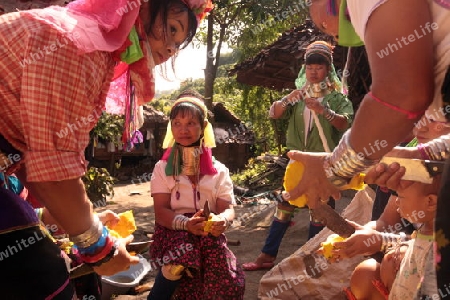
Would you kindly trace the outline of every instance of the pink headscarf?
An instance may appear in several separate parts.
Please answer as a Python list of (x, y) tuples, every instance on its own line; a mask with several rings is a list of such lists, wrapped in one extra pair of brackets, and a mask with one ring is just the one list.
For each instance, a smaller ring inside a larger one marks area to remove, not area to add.
[(102, 51), (113, 52), (122, 46), (126, 40), (139, 14), (139, 4), (133, 9), (132, 3), (140, 3), (136, 0), (117, 0), (113, 1), (101, 0), (77, 0), (64, 7), (58, 6), (51, 6), (47, 8), (25, 11), (21, 13), (25, 15), (31, 15), (35, 18), (54, 27), (73, 42), (80, 51), (81, 54), (96, 51)]

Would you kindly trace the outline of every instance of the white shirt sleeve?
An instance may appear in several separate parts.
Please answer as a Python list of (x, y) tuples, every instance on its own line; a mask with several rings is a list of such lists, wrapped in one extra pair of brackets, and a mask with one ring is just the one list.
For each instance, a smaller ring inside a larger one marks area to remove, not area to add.
[(218, 175), (219, 177), (216, 183), (216, 199), (220, 198), (221, 199), (227, 201), (231, 204), (235, 205), (236, 203), (233, 190), (233, 185), (232, 181), (230, 177), (228, 168), (223, 165), (222, 163), (216, 162), (215, 161), (215, 166), (219, 173)]
[(171, 191), (173, 187), (172, 185), (171, 187), (167, 179), (172, 177), (165, 176), (165, 167), (167, 163), (164, 161), (160, 161), (155, 165), (151, 178), (151, 194), (163, 193), (167, 194), (171, 194)]
[(373, 11), (383, 4), (389, 0), (347, 0), (347, 5), (349, 12), (352, 24), (357, 34), (358, 34), (362, 41), (364, 41), (365, 35), (366, 26), (369, 19)]

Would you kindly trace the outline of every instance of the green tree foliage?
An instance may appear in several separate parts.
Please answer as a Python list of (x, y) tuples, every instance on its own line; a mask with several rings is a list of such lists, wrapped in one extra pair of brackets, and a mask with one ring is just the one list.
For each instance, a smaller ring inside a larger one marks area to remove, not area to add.
[[(240, 33), (233, 42), (233, 56), (237, 62), (241, 62), (247, 59), (251, 59), (263, 49), (275, 41), (285, 31), (304, 22), (307, 16), (307, 2), (301, 0), (297, 1), (279, 1), (274, 5), (271, 4), (272, 1), (261, 1), (260, 5), (250, 8), (251, 14), (245, 15), (241, 20), (247, 26), (242, 26)], [(241, 99), (235, 104), (229, 104), (230, 108), (234, 111), (241, 117), (248, 120), (253, 124), (258, 140), (258, 153), (265, 152), (267, 148), (278, 153), (282, 153), (285, 142), (285, 136), (287, 128), (287, 120), (272, 120), (268, 118), (268, 113), (271, 103), (279, 99), (283, 96), (290, 92), (290, 90), (276, 91), (261, 87), (247, 86), (247, 85), (235, 83), (236, 88), (240, 90)]]
[(116, 146), (119, 144), (118, 137), (121, 137), (124, 127), (124, 122), (125, 120), (123, 115), (110, 114), (106, 112), (103, 112), (98, 121), (95, 127), (91, 130), (90, 135), (91, 139), (97, 139), (103, 142), (113, 142)]
[(164, 111), (165, 109), (164, 105), (170, 105), (170, 103), (160, 102), (158, 104), (158, 101), (163, 100), (173, 100), (177, 99), (177, 98), (182, 91), (189, 90), (194, 90), (201, 94), (202, 95), (204, 95), (204, 80), (203, 78), (195, 79), (189, 78), (180, 83), (180, 88), (178, 89), (173, 91), (172, 93), (163, 95), (158, 98), (158, 100), (153, 100), (153, 101), (149, 103), (156, 109), (160, 111)]
[(249, 24), (249, 26), (244, 26), (241, 30), (239, 35), (233, 43), (236, 57), (239, 62), (252, 57), (257, 54), (260, 50), (264, 48), (276, 40), (283, 32), (304, 22), (307, 16), (307, 3), (303, 0), (293, 0), (280, 2), (279, 5), (272, 6), (266, 1), (262, 2), (260, 6), (255, 6), (252, 10), (252, 15), (247, 15), (243, 23)]
[(106, 197), (114, 197), (114, 190), (113, 188), (116, 180), (110, 174), (105, 168), (90, 167), (82, 178), (88, 197), (94, 205), (98, 206), (102, 206), (106, 205)]
[(156, 99), (147, 104), (147, 105), (151, 106), (155, 109), (159, 111), (164, 113), (167, 117), (169, 115), (173, 101), (171, 100), (170, 95), (164, 95), (157, 99)]
[[(258, 155), (265, 152), (277, 149), (281, 151), (274, 126), (274, 122), (268, 117), (268, 112), (272, 102), (280, 98), (281, 93), (260, 87), (250, 87), (239, 83), (233, 78), (217, 78), (215, 84), (215, 101), (224, 103), (225, 107), (234, 113), (248, 126), (254, 131), (256, 138), (256, 154)], [(281, 120), (275, 122), (280, 129), (282, 139), (284, 138), (287, 121)]]
[(221, 58), (221, 47), (225, 40), (230, 47), (237, 47), (241, 48), (246, 42), (250, 42), (249, 46), (245, 46), (240, 50), (242, 51), (241, 58), (251, 53), (250, 49), (254, 49), (253, 54), (272, 41), (277, 34), (292, 26), (293, 22), (300, 22), (305, 17), (306, 6), (304, 0), (280, 0), (276, 1), (270, 0), (216, 0), (214, 10), (208, 15), (205, 31), (197, 36), (207, 47), (207, 57), (205, 73), (205, 95), (207, 107), (211, 107), (214, 93), (214, 84)]

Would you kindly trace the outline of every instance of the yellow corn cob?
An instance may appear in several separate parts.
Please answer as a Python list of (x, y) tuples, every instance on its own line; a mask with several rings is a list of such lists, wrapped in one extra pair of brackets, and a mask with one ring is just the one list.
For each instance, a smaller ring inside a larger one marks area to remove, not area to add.
[[(298, 185), (302, 178), (304, 170), (303, 164), (297, 161), (293, 161), (295, 162), (288, 164), (285, 173), (283, 185), (286, 192), (288, 192), (292, 190)], [(304, 207), (307, 202), (307, 198), (305, 195), (301, 195), (301, 196), (295, 199), (289, 200), (289, 203), (298, 207)]]

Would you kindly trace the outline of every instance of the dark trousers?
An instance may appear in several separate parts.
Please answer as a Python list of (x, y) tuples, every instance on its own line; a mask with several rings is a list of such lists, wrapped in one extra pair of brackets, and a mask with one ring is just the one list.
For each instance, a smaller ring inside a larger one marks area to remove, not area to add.
[(170, 300), (178, 285), (180, 281), (180, 280), (173, 281), (166, 279), (163, 275), (161, 270), (160, 270), (157, 275), (153, 286), (147, 298), (147, 300)]
[[(261, 251), (261, 252), (269, 255), (275, 257), (277, 256), (282, 240), (287, 230), (290, 225), (290, 221), (282, 221), (274, 218), (269, 229), (269, 233), (265, 241), (265, 243)], [(308, 239), (312, 238), (324, 228), (324, 225), (313, 223), (315, 222), (310, 221), (309, 229), (308, 234)], [(335, 208), (335, 201), (331, 197), (327, 204), (334, 208)]]

